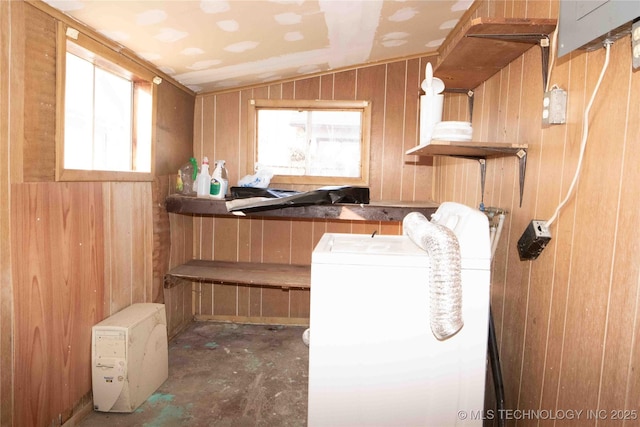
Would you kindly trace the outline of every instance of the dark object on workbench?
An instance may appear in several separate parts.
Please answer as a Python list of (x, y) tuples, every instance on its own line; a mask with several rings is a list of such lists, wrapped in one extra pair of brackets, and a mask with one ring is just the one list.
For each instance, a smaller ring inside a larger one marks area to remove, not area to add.
[(344, 204), (369, 204), (369, 187), (360, 187), (342, 186), (340, 187), (324, 187), (316, 190), (305, 192), (299, 192), (288, 190), (267, 189), (248, 187), (233, 187), (230, 189), (233, 200), (227, 202), (227, 207), (229, 211), (258, 211), (286, 207), (312, 205), (321, 205), (341, 203)]

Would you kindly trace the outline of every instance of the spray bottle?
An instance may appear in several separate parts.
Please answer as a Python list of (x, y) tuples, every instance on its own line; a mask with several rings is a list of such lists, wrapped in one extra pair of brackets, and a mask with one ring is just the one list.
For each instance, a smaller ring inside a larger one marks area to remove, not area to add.
[(209, 174), (208, 167), (208, 157), (204, 156), (200, 172), (196, 179), (196, 192), (198, 197), (206, 197), (209, 193), (209, 185), (211, 178)]
[(227, 171), (225, 165), (225, 160), (217, 160), (215, 168), (213, 172), (210, 187), (210, 197), (217, 199), (224, 199), (227, 192), (228, 186), (228, 176)]

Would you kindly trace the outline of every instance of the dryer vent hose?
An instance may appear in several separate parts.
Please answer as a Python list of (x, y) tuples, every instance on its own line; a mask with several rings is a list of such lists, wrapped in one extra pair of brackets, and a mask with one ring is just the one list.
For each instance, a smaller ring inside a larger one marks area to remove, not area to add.
[(418, 212), (411, 212), (403, 220), (403, 234), (408, 236), (415, 244), (427, 252), (431, 261), (430, 276), (430, 323), (431, 329), (436, 338), (440, 340), (445, 340), (456, 334), (463, 327), (462, 306), (461, 261), (459, 244), (457, 238), (452, 230), (442, 225), (430, 222), (424, 215)]

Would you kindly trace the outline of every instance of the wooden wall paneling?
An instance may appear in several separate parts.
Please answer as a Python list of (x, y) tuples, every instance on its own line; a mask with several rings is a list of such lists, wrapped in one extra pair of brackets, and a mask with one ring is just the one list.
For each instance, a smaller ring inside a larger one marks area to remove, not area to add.
[[(383, 102), (372, 102), (371, 115), (370, 179), (370, 191), (372, 200), (381, 200), (382, 194), (383, 169), (385, 165), (383, 148), (385, 107)], [(386, 89), (385, 81), (386, 65), (377, 65), (364, 68), (358, 69), (357, 74), (357, 83), (356, 98), (362, 100), (383, 100)]]
[[(263, 239), (265, 247), (263, 255), (263, 262), (271, 262), (289, 264), (291, 259), (291, 247), (292, 238), (291, 221), (275, 219), (264, 219)], [(262, 304), (261, 312), (263, 317), (289, 317), (289, 295), (288, 291), (270, 288), (262, 288), (261, 298)]]
[(333, 83), (334, 87), (333, 89), (334, 95), (333, 99), (340, 100), (365, 100), (357, 92), (357, 86), (358, 72), (355, 70), (347, 70), (349, 71), (344, 71), (333, 74), (334, 78)]
[(148, 182), (139, 182), (137, 183), (131, 183), (132, 189), (133, 202), (131, 208), (131, 222), (133, 226), (133, 232), (130, 237), (131, 241), (132, 253), (131, 267), (132, 273), (131, 281), (132, 289), (132, 303), (147, 302), (151, 302), (153, 293), (153, 234), (152, 195), (152, 183)]
[[(214, 243), (214, 255), (213, 259), (227, 261), (238, 261), (238, 218), (219, 217), (215, 219), (215, 226), (213, 239)], [(214, 303), (213, 314), (236, 315), (237, 309), (237, 297), (238, 287), (231, 285), (214, 285)]]
[[(513, 246), (519, 237), (519, 231), (514, 228), (512, 233), (513, 218), (518, 214), (519, 206), (518, 162), (515, 157), (505, 157), (497, 159), (490, 159), (487, 163), (487, 170), (496, 171), (494, 178), (494, 184), (490, 185), (496, 190), (496, 200), (494, 206), (507, 210), (502, 235), (493, 259), (491, 302), (496, 333), (499, 338), (499, 345), (501, 349), (503, 342), (502, 332), (506, 324), (504, 308), (507, 300), (507, 271)], [(497, 115), (498, 122), (496, 124), (499, 130), (496, 136), (498, 141), (507, 142), (518, 140), (518, 131), (517, 122), (519, 115), (521, 61), (515, 61), (500, 72), (500, 106), (501, 114)], [(487, 114), (492, 107), (490, 102), (483, 100), (483, 110)]]
[(93, 183), (63, 184), (13, 184), (12, 189), (12, 245), (22, 262), (14, 263), (16, 328), (15, 333), (15, 358), (14, 376), (16, 380), (15, 421), (17, 425), (47, 425), (60, 418), (67, 419), (70, 410), (90, 389), (90, 327), (104, 317), (102, 309), (104, 266), (102, 231), (103, 219), (101, 185)]
[[(508, 302), (503, 306), (502, 319), (502, 340), (508, 344), (501, 346), (501, 360), (506, 361), (503, 365), (503, 376), (505, 380), (505, 391), (511, 402), (516, 402), (519, 394), (519, 384), (522, 366), (521, 365), (525, 328), (527, 299), (528, 295), (528, 273), (529, 265), (520, 261), (517, 251), (511, 250), (507, 253), (506, 264), (508, 268), (509, 279), (504, 288), (504, 297)], [(531, 219), (517, 213), (528, 211), (533, 204), (529, 192), (523, 203), (523, 208), (519, 207), (518, 175), (516, 158), (512, 157), (511, 162), (512, 167), (506, 172), (505, 180), (512, 182), (506, 187), (507, 192), (512, 191), (512, 197), (504, 200), (512, 204), (503, 206), (511, 212), (508, 225), (510, 230), (513, 230), (515, 241), (510, 234), (508, 243), (513, 247), (519, 236)], [(509, 99), (520, 99), (522, 95), (521, 89), (523, 85), (522, 76), (523, 59), (521, 58), (509, 64)], [(513, 137), (518, 139), (517, 128), (519, 130), (522, 105), (518, 102), (508, 103), (507, 122), (515, 131)]]
[[(540, 401), (544, 368), (544, 347), (539, 344), (545, 341), (551, 294), (552, 269), (543, 268), (537, 263), (528, 263), (530, 268), (525, 270), (529, 276), (521, 282), (523, 288), (527, 287), (525, 324), (522, 363), (522, 369), (527, 369), (529, 375), (522, 375), (518, 399), (518, 407), (537, 410)], [(540, 63), (541, 59), (539, 50), (532, 49), (524, 55), (523, 76), (521, 98), (527, 101), (522, 103), (521, 116), (528, 118), (520, 124), (520, 140), (529, 144), (528, 157), (534, 158), (527, 170), (527, 181), (524, 188), (527, 198), (522, 203), (522, 208), (528, 212), (536, 213), (543, 201), (538, 198), (548, 198), (548, 186), (540, 182), (550, 175), (541, 169), (541, 165), (546, 165), (547, 153), (546, 144), (544, 144), (541, 126), (542, 118), (541, 109), (543, 89), (540, 73), (535, 72), (534, 65)], [(553, 251), (548, 251), (540, 256), (553, 257)], [(526, 224), (521, 228), (515, 228), (522, 231), (526, 228)], [(539, 194), (537, 188), (541, 189)]]
[[(625, 149), (625, 159), (621, 181), (622, 185), (621, 202), (619, 209), (619, 233), (620, 239), (616, 247), (616, 257), (614, 267), (614, 282), (624, 277), (628, 280), (639, 277), (638, 270), (637, 255), (640, 251), (636, 230), (638, 222), (637, 216), (638, 212), (637, 205), (638, 183), (640, 183), (638, 164), (638, 150), (633, 149), (633, 143), (640, 140), (640, 113), (640, 104), (632, 101), (629, 105)], [(631, 289), (635, 289), (635, 295), (631, 296), (635, 304), (634, 316), (628, 320), (633, 321), (634, 329), (631, 334), (632, 344), (630, 351), (630, 365), (625, 383), (626, 394), (624, 398), (624, 406), (622, 406), (623, 399), (617, 401), (619, 408), (630, 409), (635, 409), (640, 398), (640, 378), (635, 371), (640, 355), (640, 327), (638, 327), (638, 306), (640, 298), (640, 283), (636, 279), (636, 283), (628, 285)], [(634, 72), (631, 76), (630, 93), (635, 94), (640, 93), (640, 73)], [(627, 272), (626, 265), (633, 266), (632, 270)]]
[(334, 82), (335, 74), (328, 74), (326, 75), (319, 76), (320, 80), (320, 94), (319, 99), (324, 100), (334, 100)]
[(175, 185), (175, 175), (166, 175), (164, 176), (157, 176), (152, 183), (152, 207), (153, 229), (153, 246), (152, 255), (153, 259), (150, 301), (156, 303), (164, 303), (164, 274), (169, 271), (171, 237), (169, 215), (164, 206), (164, 200), (170, 193), (169, 189)]
[(110, 188), (106, 193), (108, 199), (105, 203), (106, 212), (105, 216), (109, 224), (106, 238), (108, 242), (106, 267), (109, 272), (108, 277), (111, 279), (107, 282), (108, 290), (108, 309), (105, 313), (107, 317), (118, 312), (132, 303), (133, 291), (132, 281), (133, 253), (132, 243), (133, 227), (130, 208), (133, 203), (133, 187), (127, 183), (114, 183), (104, 184)]
[(381, 200), (400, 200), (402, 191), (402, 176), (405, 153), (404, 148), (404, 133), (405, 99), (407, 95), (406, 78), (407, 66), (406, 61), (398, 61), (386, 65), (385, 93), (384, 130), (382, 144), (383, 168), (380, 197)]
[[(563, 313), (556, 304), (561, 298), (556, 293), (557, 284), (554, 280), (554, 270), (537, 263), (531, 263), (530, 295), (527, 318), (527, 332), (523, 363), (528, 374), (523, 376), (521, 383), (521, 391), (520, 406), (533, 409), (555, 407), (555, 400), (543, 404), (543, 396), (547, 393), (556, 396), (554, 387), (546, 382), (548, 375), (557, 375), (557, 367), (548, 357), (550, 352), (554, 352), (546, 344), (550, 338), (553, 325), (554, 312)], [(565, 145), (566, 126), (542, 126), (541, 145), (538, 158), (532, 158), (532, 165), (545, 165), (543, 170), (527, 172), (527, 177), (531, 184), (525, 191), (528, 197), (536, 200), (535, 205), (535, 218), (548, 218), (564, 195), (561, 195), (563, 153)], [(541, 100), (542, 84), (535, 81), (540, 78), (527, 70), (538, 58), (537, 52), (532, 51), (525, 57), (525, 79), (523, 97), (534, 104), (537, 99)], [(562, 87), (567, 88), (569, 67), (555, 67), (552, 80)], [(539, 134), (536, 130), (541, 128), (538, 124), (541, 118), (535, 110), (530, 122), (533, 124), (532, 135)], [(551, 245), (546, 256), (553, 258), (557, 257), (555, 245)], [(561, 336), (559, 329), (555, 337)], [(516, 229), (513, 237), (518, 238)]]
[[(570, 267), (572, 263), (572, 248), (576, 209), (575, 202), (565, 206), (562, 215), (558, 217), (554, 225), (554, 239), (551, 243), (555, 253), (555, 265), (553, 279), (553, 290), (550, 313), (548, 337), (545, 342), (546, 356), (543, 389), (541, 400), (541, 407), (548, 408), (556, 408), (561, 370), (561, 361), (564, 344), (566, 311), (569, 303), (568, 296), (568, 291), (570, 279)], [(582, 115), (587, 102), (585, 92), (586, 54), (583, 52), (579, 54), (574, 53), (570, 54), (571, 60), (558, 61), (553, 73), (558, 73), (557, 69), (561, 67), (568, 68), (568, 81), (566, 89), (568, 93), (567, 114), (567, 123), (564, 128), (561, 180), (560, 185), (560, 195), (551, 198), (556, 205), (564, 198), (574, 175), (577, 163), (582, 120)], [(541, 213), (546, 216), (553, 215), (550, 210), (547, 214), (541, 208)], [(553, 82), (555, 78), (552, 73)]]
[(297, 80), (294, 82), (295, 92), (295, 99), (307, 100), (310, 99), (319, 99), (321, 90), (320, 85), (320, 76), (313, 77)]
[(105, 310), (106, 316), (113, 314), (135, 302), (144, 302), (150, 300), (152, 294), (153, 266), (152, 252), (153, 238), (151, 204), (151, 183), (145, 183), (112, 182), (103, 184), (105, 201), (105, 240), (106, 244), (105, 259), (105, 280), (109, 297), (105, 302)]
[(221, 159), (226, 160), (226, 164), (229, 177), (229, 181), (232, 185), (238, 181), (241, 166), (239, 163), (240, 152), (245, 153), (246, 149), (240, 149), (240, 119), (241, 99), (240, 92), (231, 92), (215, 96), (214, 123), (214, 133), (206, 143), (209, 145), (210, 167), (210, 173), (212, 173), (214, 168), (214, 162)]
[[(255, 262), (263, 262), (264, 246), (264, 219), (260, 218), (252, 218), (245, 220), (250, 222), (251, 226), (251, 242), (250, 246), (251, 250), (251, 257), (250, 261)], [(252, 287), (249, 291), (249, 308), (250, 316), (262, 316), (262, 288), (256, 287)]]
[[(281, 83), (280, 88), (280, 98), (278, 99), (296, 99), (295, 96), (295, 84), (294, 80), (289, 82)], [(275, 98), (270, 98), (273, 99)]]
[[(192, 309), (192, 290), (197, 295), (195, 288), (197, 284), (186, 283), (169, 289), (164, 289), (165, 305), (167, 313), (168, 329), (169, 337), (173, 337), (190, 322), (196, 311)], [(194, 224), (194, 217), (189, 215), (169, 214), (171, 238), (170, 257), (169, 267), (171, 268), (181, 264), (193, 258)]]
[(291, 244), (291, 256), (290, 260), (291, 264), (310, 265), (312, 252), (315, 246), (313, 240), (313, 220), (292, 220), (291, 225), (291, 231), (293, 238)]
[(24, 173), (24, 181), (55, 181), (55, 145), (51, 142), (55, 140), (56, 80), (56, 20), (50, 16), (30, 5), (24, 5), (24, 16), (26, 28), (25, 47), (24, 52), (27, 63), (24, 69), (24, 97), (18, 102), (24, 102), (24, 141), (23, 145)]
[[(559, 407), (579, 407), (596, 408), (599, 393), (598, 384), (601, 378), (602, 348), (605, 344), (604, 339), (609, 298), (611, 264), (616, 223), (615, 219), (619, 187), (619, 173), (607, 180), (602, 180), (602, 174), (620, 170), (622, 163), (622, 141), (624, 137), (626, 115), (624, 102), (606, 102), (606, 99), (626, 99), (628, 87), (617, 83), (617, 79), (610, 78), (603, 81), (602, 90), (608, 97), (601, 97), (594, 102), (593, 111), (594, 119), (590, 123), (589, 142), (580, 179), (580, 185), (573, 201), (577, 206), (576, 222), (582, 225), (574, 234), (573, 250), (575, 259), (581, 260), (579, 267), (571, 269), (571, 286), (569, 298), (573, 303), (568, 307), (566, 328), (569, 341), (563, 351), (561, 385), (572, 384), (571, 393), (560, 393)], [(604, 49), (588, 54), (587, 94), (592, 92), (604, 59)], [(609, 76), (625, 75), (620, 71), (625, 61), (615, 60), (610, 63)], [(617, 59), (620, 45), (613, 45), (613, 57)], [(600, 242), (595, 252), (590, 245), (594, 240)], [(616, 145), (607, 142), (616, 141)]]
[[(407, 60), (406, 87), (403, 124), (404, 124), (402, 153), (419, 144), (419, 105), (420, 87), (422, 80), (422, 59)], [(405, 155), (402, 170), (402, 191), (400, 199), (413, 201), (420, 200), (431, 200), (433, 196), (431, 190), (433, 177), (430, 168), (424, 168), (425, 162), (433, 162), (432, 158)]]
[(193, 152), (195, 108), (195, 97), (178, 88), (169, 82), (164, 82), (157, 87), (156, 145), (155, 150), (155, 176), (163, 176), (171, 174), (177, 174), (178, 169), (188, 162)]
[(375, 232), (377, 234), (382, 234), (380, 228), (380, 222), (376, 221), (354, 221), (351, 230), (352, 233), (357, 234), (367, 234), (371, 235)]
[[(613, 50), (614, 62), (621, 68), (614, 74), (621, 82), (629, 78), (631, 88), (627, 91), (619, 88), (612, 94), (619, 100), (625, 116), (621, 120), (620, 127), (625, 126), (618, 140), (614, 135), (614, 145), (620, 146), (622, 161), (620, 172), (620, 191), (615, 211), (616, 233), (613, 250), (605, 336), (603, 340), (604, 347), (597, 408), (606, 410), (608, 414), (620, 409), (634, 410), (637, 406), (626, 401), (629, 391), (629, 381), (635, 379), (633, 354), (636, 346), (634, 340), (637, 316), (639, 288), (640, 266), (635, 260), (640, 250), (640, 240), (636, 234), (637, 226), (640, 221), (640, 212), (636, 206), (636, 196), (640, 191), (640, 177), (637, 166), (640, 160), (635, 144), (640, 140), (640, 125), (637, 119), (640, 115), (639, 103), (632, 101), (635, 94), (640, 93), (640, 78), (635, 78), (635, 86), (632, 77), (630, 57), (622, 53), (619, 48), (628, 48), (626, 41)], [(609, 418), (601, 423), (606, 426), (620, 425), (620, 421)], [(614, 85), (616, 80), (609, 79)]]
[[(14, 116), (17, 106), (21, 111), (23, 106), (11, 98), (12, 91), (21, 87), (15, 87), (15, 68), (24, 52), (15, 48), (12, 43), (19, 39), (20, 33), (24, 34), (23, 20), (19, 19), (14, 3), (2, 2), (0, 6), (0, 35), (0, 422), (0, 425), (13, 425), (13, 403), (14, 399), (13, 374), (14, 357), (13, 352), (13, 278), (11, 269), (13, 257), (11, 247), (11, 199), (12, 149), (10, 149), (10, 142), (21, 140), (13, 137), (17, 129), (22, 129), (21, 113)], [(18, 32), (14, 28), (14, 23), (22, 23)]]

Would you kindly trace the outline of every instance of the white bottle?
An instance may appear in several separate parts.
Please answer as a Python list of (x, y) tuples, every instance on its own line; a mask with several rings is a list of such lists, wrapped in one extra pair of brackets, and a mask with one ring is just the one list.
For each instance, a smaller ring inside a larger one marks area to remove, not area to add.
[(215, 168), (212, 174), (210, 189), (210, 197), (217, 199), (224, 199), (227, 192), (228, 186), (228, 178), (227, 171), (225, 165), (225, 160), (217, 160)]
[(197, 197), (207, 197), (209, 194), (209, 189), (211, 178), (209, 174), (208, 166), (208, 157), (205, 156), (202, 164), (200, 172), (196, 179), (196, 189)]

